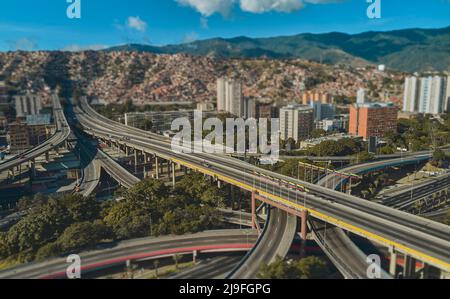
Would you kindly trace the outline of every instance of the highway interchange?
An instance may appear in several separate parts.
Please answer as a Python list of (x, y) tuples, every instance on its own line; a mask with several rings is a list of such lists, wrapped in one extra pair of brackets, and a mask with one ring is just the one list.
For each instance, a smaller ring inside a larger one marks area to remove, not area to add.
[[(223, 181), (231, 183), (249, 191), (255, 191), (285, 206), (300, 211), (306, 208), (313, 217), (323, 220), (387, 246), (391, 246), (429, 264), (445, 269), (449, 269), (449, 230), (447, 226), (359, 199), (351, 196), (262, 170), (251, 165), (232, 159), (205, 154), (188, 155), (171, 152), (170, 143), (162, 138), (136, 129), (124, 127), (117, 123), (103, 118), (97, 114), (85, 102), (83, 106), (84, 114), (79, 114), (82, 124), (90, 131), (95, 131), (95, 135), (104, 139), (124, 144), (145, 152), (152, 152), (163, 158), (215, 177)], [(254, 174), (256, 172), (264, 172), (276, 179), (285, 180), (304, 185), (310, 192), (301, 193), (282, 186), (277, 182), (263, 181), (261, 177)], [(203, 167), (206, 159), (210, 164), (211, 168)], [(129, 139), (124, 143), (124, 137)]]
[[(170, 148), (170, 140), (164, 137), (121, 125), (99, 115), (84, 101), (81, 109), (75, 108), (77, 117), (87, 133), (102, 139), (111, 141), (138, 149), (201, 172), (249, 191), (255, 191), (281, 205), (299, 211), (306, 208), (315, 219), (320, 219), (385, 245), (395, 247), (419, 259), (446, 270), (450, 270), (449, 263), (450, 234), (447, 226), (361, 200), (357, 198), (260, 169), (238, 160), (205, 154), (188, 155), (173, 153)], [(229, 277), (236, 278), (250, 278), (255, 276), (260, 264), (272, 261), (277, 255), (285, 256), (290, 247), (297, 228), (296, 218), (278, 209), (272, 209), (268, 222), (254, 249), (242, 260)], [(108, 161), (101, 165), (111, 174), (116, 174), (125, 187), (130, 187), (140, 181), (100, 150), (92, 161)], [(376, 162), (367, 167), (350, 168), (345, 171), (363, 172), (374, 167), (384, 167), (390, 163), (399, 163), (398, 159), (388, 162)], [(309, 192), (300, 192), (281, 185), (281, 180), (304, 185)], [(356, 247), (340, 229), (336, 228), (334, 235), (339, 237), (346, 245), (345, 249)], [(327, 234), (327, 245), (333, 249), (339, 248), (339, 244), (333, 244), (333, 228), (331, 224)], [(401, 158), (402, 162), (420, 159), (429, 159), (429, 153), (422, 153), (411, 158)], [(88, 177), (98, 177), (91, 162), (85, 169)], [(64, 115), (61, 116), (61, 139), (67, 134)], [(57, 144), (62, 143), (65, 139), (56, 142), (49, 140), (44, 144), (46, 151)], [(32, 159), (34, 153), (23, 155), (19, 164)], [(274, 179), (270, 181), (261, 177), (262, 172)], [(361, 268), (362, 264), (350, 265), (350, 269)], [(336, 184), (341, 181), (335, 178), (327, 177)], [(61, 109), (56, 105), (55, 115)], [(92, 187), (88, 187), (87, 195), (91, 193)], [(209, 167), (204, 167), (207, 160)], [(47, 274), (53, 272), (47, 269)], [(321, 230), (316, 227), (316, 232)], [(227, 264), (228, 268), (233, 263)]]

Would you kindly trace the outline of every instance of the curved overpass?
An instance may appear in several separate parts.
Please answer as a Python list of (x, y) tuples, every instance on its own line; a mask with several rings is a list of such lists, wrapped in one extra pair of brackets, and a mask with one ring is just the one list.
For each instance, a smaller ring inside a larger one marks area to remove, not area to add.
[[(428, 220), (372, 203), (361, 200), (355, 197), (263, 170), (243, 162), (207, 154), (189, 155), (171, 152), (170, 142), (160, 140), (161, 138), (136, 129), (125, 128), (120, 124), (104, 119), (96, 114), (94, 118), (88, 115), (92, 113), (88, 111), (84, 124), (94, 131), (97, 137), (134, 147), (138, 150), (156, 154), (162, 158), (198, 171), (225, 182), (233, 184), (245, 190), (254, 191), (288, 210), (300, 212), (305, 210), (309, 212), (311, 216), (342, 228), (386, 246), (393, 246), (398, 250), (418, 259), (445, 270), (450, 270), (450, 231), (449, 227)], [(283, 186), (282, 180), (303, 185), (308, 189), (307, 193), (295, 191)], [(272, 181), (265, 181), (258, 173), (263, 172), (271, 177)], [(204, 167), (205, 160), (209, 162), (211, 167)]]
[(61, 145), (70, 135), (71, 131), (66, 119), (59, 99), (57, 95), (53, 95), (53, 106), (54, 118), (56, 125), (57, 132), (47, 140), (43, 143), (27, 151), (12, 159), (2, 163), (0, 163), (0, 172), (12, 169), (15, 167), (32, 160), (40, 156)]
[[(81, 269), (84, 274), (123, 264), (130, 260), (138, 261), (141, 260), (171, 256), (178, 254), (189, 254), (195, 251), (200, 252), (224, 252), (247, 251), (252, 248), (257, 238), (256, 232), (249, 230), (224, 230), (222, 231), (211, 231), (191, 235), (177, 236), (169, 236), (158, 238), (148, 238), (121, 242), (110, 248), (86, 252), (79, 254), (81, 261)], [(66, 261), (66, 258), (58, 258), (38, 263), (32, 263), (5, 270), (0, 272), (0, 279), (54, 279), (66, 277), (66, 270), (69, 265)]]
[(285, 257), (291, 247), (294, 238), (297, 232), (297, 217), (296, 217), (273, 207), (270, 213), (269, 220), (263, 232), (254, 248), (230, 274), (227, 278), (234, 279), (252, 279), (256, 278), (261, 265), (266, 264), (270, 264), (275, 261), (277, 257)]
[[(316, 221), (311, 221), (310, 225), (313, 231), (313, 235), (316, 241), (335, 265), (346, 278), (366, 278), (367, 263), (366, 262), (366, 256), (350, 239), (342, 230), (334, 226), (325, 228), (324, 224)], [(422, 151), (406, 157), (401, 157), (385, 161), (372, 162), (348, 167), (341, 170), (341, 172), (360, 174), (371, 172), (390, 167), (413, 164), (425, 161), (430, 159), (432, 155), (429, 151)], [(319, 185), (324, 186), (333, 185), (334, 189), (338, 189), (340, 184), (345, 183), (340, 176), (331, 174), (320, 180)], [(383, 272), (383, 278), (390, 278), (389, 273)]]

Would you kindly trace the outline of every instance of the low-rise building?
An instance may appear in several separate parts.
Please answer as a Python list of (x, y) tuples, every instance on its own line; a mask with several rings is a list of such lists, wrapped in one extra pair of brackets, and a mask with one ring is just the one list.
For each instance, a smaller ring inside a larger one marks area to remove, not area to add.
[(40, 144), (50, 137), (55, 131), (55, 126), (51, 124), (51, 115), (47, 114), (41, 115), (27, 115), (27, 124), (29, 135), (29, 142), (30, 146), (36, 146)]
[(10, 123), (8, 128), (7, 141), (11, 152), (15, 153), (20, 152), (24, 152), (30, 148), (29, 137), (29, 132), (26, 123), (18, 121), (19, 122)]
[(42, 105), (42, 101), (41, 97), (36, 95), (31, 94), (28, 94), (24, 95), (20, 95), (14, 96), (15, 105), (16, 111), (16, 117), (19, 118), (26, 118), (27, 115), (37, 115), (41, 113)]
[[(177, 111), (155, 112), (141, 112), (125, 113), (125, 125), (129, 126), (148, 130), (165, 132), (166, 131), (170, 131), (174, 120), (180, 118), (187, 118), (191, 123), (194, 119), (194, 110), (181, 110)], [(214, 111), (209, 111), (203, 112), (203, 117), (214, 117), (218, 114)]]
[(319, 102), (323, 104), (332, 104), (334, 101), (333, 96), (330, 94), (322, 92), (306, 91), (308, 92), (303, 93), (302, 98), (302, 104), (305, 105), (310, 105), (311, 102)]
[(331, 119), (325, 119), (321, 121), (316, 122), (316, 129), (321, 130), (323, 130), (327, 132), (338, 131), (347, 131), (348, 124), (349, 120), (349, 116), (338, 116), (338, 117)]

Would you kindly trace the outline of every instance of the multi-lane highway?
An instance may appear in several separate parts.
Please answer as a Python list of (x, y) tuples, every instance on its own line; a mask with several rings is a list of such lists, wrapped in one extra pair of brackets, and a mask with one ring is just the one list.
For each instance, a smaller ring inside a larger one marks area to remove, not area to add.
[(71, 132), (66, 119), (58, 96), (54, 94), (52, 99), (53, 103), (53, 109), (54, 119), (56, 126), (56, 133), (43, 143), (21, 154), (16, 157), (6, 161), (0, 164), (0, 172), (13, 169), (15, 167), (25, 163), (34, 159), (40, 156), (61, 145), (69, 136)]
[(445, 174), (445, 175), (427, 180), (423, 182), (406, 187), (397, 189), (389, 192), (380, 197), (380, 203), (384, 205), (392, 207), (398, 209), (405, 210), (411, 208), (417, 201), (430, 196), (434, 194), (439, 191), (444, 191), (449, 189), (450, 183), (450, 173)]
[[(365, 278), (367, 269), (366, 256), (350, 239), (340, 228), (333, 226), (327, 226), (323, 223), (312, 220), (311, 225), (314, 237), (316, 241), (333, 262), (335, 265), (346, 278)], [(351, 166), (340, 171), (345, 172), (359, 174), (381, 169), (388, 167), (399, 167), (397, 166), (419, 163), (428, 160), (431, 156), (430, 152), (422, 151), (406, 157), (402, 155), (395, 159), (373, 162)], [(405, 203), (411, 201), (411, 190), (402, 190), (397, 194), (389, 193), (389, 200), (381, 204), (402, 210)], [(440, 179), (423, 183), (418, 185), (416, 190), (419, 191), (413, 196), (413, 201), (425, 193), (438, 187), (443, 187), (448, 181), (448, 176), (445, 176)], [(323, 186), (332, 186), (337, 189), (339, 185), (343, 183), (342, 177), (337, 174), (329, 174), (318, 183)], [(383, 272), (383, 277), (388, 278), (388, 274)]]
[[(230, 252), (241, 251), (245, 252), (251, 249), (256, 241), (257, 237), (257, 233), (252, 230), (222, 230), (205, 232), (192, 235), (176, 236), (167, 236), (159, 238), (149, 238), (127, 241), (122, 242), (111, 247), (107, 246), (97, 250), (80, 253), (82, 275), (97, 270), (124, 264), (129, 260), (136, 261), (154, 258), (158, 258), (180, 254), (189, 254), (195, 251), (202, 252)], [(6, 270), (0, 272), (0, 279), (15, 279), (62, 278), (66, 278), (66, 270), (70, 264), (66, 262), (66, 258), (58, 258), (39, 263), (32, 263)]]
[[(365, 201), (358, 198), (260, 169), (254, 166), (233, 159), (206, 154), (188, 155), (175, 152), (171, 150), (170, 142), (154, 135), (132, 128), (126, 127), (97, 115), (85, 102), (83, 108), (85, 114), (81, 118), (81, 123), (98, 137), (130, 146), (144, 152), (154, 153), (162, 158), (207, 174), (218, 179), (235, 185), (249, 191), (254, 191), (284, 207), (293, 209), (297, 211), (307, 210), (312, 217), (322, 220), (387, 246), (391, 246), (416, 258), (445, 270), (450, 270), (450, 230), (447, 226), (376, 204)], [(302, 185), (307, 188), (308, 192), (299, 192), (283, 185), (282, 180)], [(272, 178), (271, 180), (264, 179), (257, 173), (264, 173)], [(209, 162), (206, 167), (205, 161)]]
[(228, 278), (235, 279), (252, 279), (256, 278), (262, 264), (266, 264), (267, 265), (275, 261), (276, 257), (285, 257), (289, 251), (295, 236), (297, 233), (297, 218), (281, 210), (272, 208), (272, 210), (269, 215), (269, 220), (263, 232), (253, 250), (251, 251), (247, 255), (228, 276)]

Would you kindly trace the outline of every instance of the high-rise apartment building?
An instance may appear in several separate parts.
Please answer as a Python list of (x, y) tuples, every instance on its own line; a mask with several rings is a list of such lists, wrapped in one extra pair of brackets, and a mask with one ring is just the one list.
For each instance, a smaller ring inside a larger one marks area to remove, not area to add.
[(245, 110), (244, 114), (246, 118), (258, 118), (258, 111), (257, 106), (258, 108), (258, 103), (256, 99), (250, 98), (246, 99), (245, 98), (244, 110)]
[(0, 77), (0, 105), (7, 105), (7, 97), (6, 84), (2, 77)]
[(362, 137), (367, 140), (371, 137), (384, 137), (387, 132), (397, 132), (398, 116), (398, 108), (392, 104), (378, 103), (372, 103), (374, 104), (353, 105), (350, 109), (350, 114), (349, 133), (352, 135)]
[(446, 95), (444, 101), (445, 102), (444, 107), (444, 112), (450, 112), (450, 76), (447, 77)]
[(419, 78), (414, 76), (405, 78), (405, 85), (403, 105), (403, 111), (411, 113), (416, 112), (427, 114), (438, 114), (449, 111), (449, 104), (448, 97), (450, 85), (447, 78), (439, 76), (431, 76)]
[(313, 108), (314, 112), (314, 121), (318, 122), (323, 120), (326, 119), (332, 119), (335, 117), (336, 113), (336, 106), (333, 104), (324, 104), (320, 102), (311, 102), (311, 108)]
[(366, 102), (366, 90), (362, 88), (360, 88), (357, 93), (357, 104), (365, 104)]
[(444, 104), (444, 98), (445, 90), (446, 86), (444, 78), (437, 76), (433, 77), (429, 76), (421, 79), (421, 84), (419, 100), (419, 112), (427, 114), (438, 114), (443, 112)]
[(290, 105), (280, 109), (280, 138), (283, 140), (287, 140), (291, 138), (297, 142), (300, 140), (303, 140), (309, 138), (313, 130), (314, 124), (314, 116), (313, 109), (308, 106), (300, 105)]
[(218, 112), (227, 112), (236, 116), (241, 117), (246, 117), (245, 113), (246, 111), (244, 99), (242, 91), (242, 83), (238, 80), (233, 80), (225, 78), (219, 78), (217, 81), (217, 108)]
[(228, 81), (224, 78), (218, 78), (217, 81), (217, 109), (219, 112), (223, 112), (226, 111), (226, 81)]
[(418, 111), (419, 103), (419, 99), (420, 81), (417, 77), (413, 76), (411, 77), (407, 77), (405, 80), (404, 96), (403, 103), (403, 111), (406, 112), (414, 113), (414, 112)]

